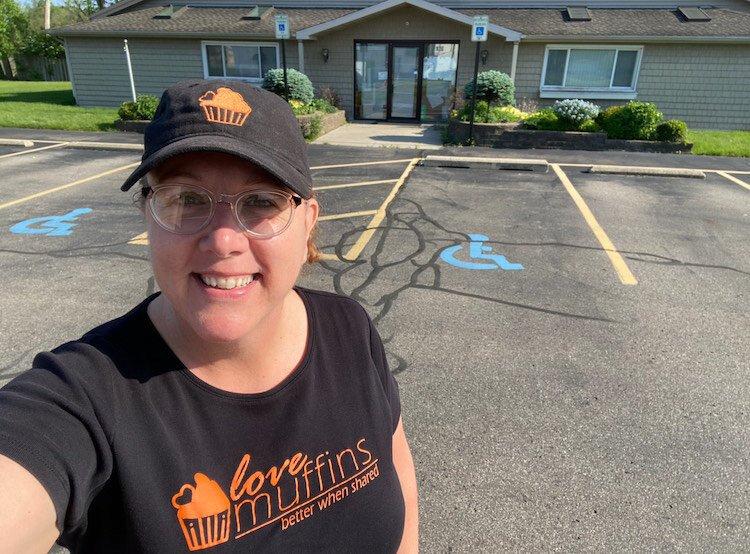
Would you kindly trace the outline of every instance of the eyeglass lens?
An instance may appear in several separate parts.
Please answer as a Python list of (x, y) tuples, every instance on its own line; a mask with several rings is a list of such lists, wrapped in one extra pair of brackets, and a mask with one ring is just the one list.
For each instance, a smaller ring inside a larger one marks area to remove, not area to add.
[[(212, 216), (214, 199), (208, 192), (202, 189), (185, 185), (169, 185), (153, 189), (150, 205), (155, 218), (162, 227), (177, 234), (188, 234), (197, 232), (207, 225)], [(294, 203), (290, 197), (278, 191), (251, 191), (234, 199), (233, 209), (238, 221), (245, 231), (260, 237), (271, 237), (284, 231), (291, 221)]]

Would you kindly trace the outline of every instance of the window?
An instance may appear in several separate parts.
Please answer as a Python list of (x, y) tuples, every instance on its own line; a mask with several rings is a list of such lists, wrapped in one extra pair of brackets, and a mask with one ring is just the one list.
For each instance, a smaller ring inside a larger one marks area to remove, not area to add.
[(202, 42), (204, 66), (204, 74), (206, 78), (216, 77), (223, 78), (235, 78), (253, 82), (260, 82), (268, 70), (279, 67), (278, 48), (276, 44), (258, 43), (234, 43)]
[(643, 48), (628, 46), (624, 47), (612, 46), (563, 46), (551, 45), (546, 48), (540, 93), (542, 98), (564, 98), (573, 97), (595, 99), (635, 99), (637, 80)]

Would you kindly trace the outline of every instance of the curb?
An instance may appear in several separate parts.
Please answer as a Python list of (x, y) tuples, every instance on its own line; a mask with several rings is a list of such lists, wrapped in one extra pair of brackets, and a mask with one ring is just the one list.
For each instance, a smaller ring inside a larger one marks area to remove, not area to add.
[(0, 145), (30, 147), (34, 146), (34, 142), (30, 140), (12, 139), (4, 139), (0, 138)]
[(117, 143), (95, 142), (68, 142), (64, 147), (80, 149), (105, 150), (115, 150), (136, 151), (143, 152), (143, 144)]
[(588, 173), (607, 174), (637, 175), (644, 176), (662, 176), (681, 177), (705, 179), (705, 174), (702, 170), (678, 168), (662, 168), (629, 166), (600, 165), (593, 165), (589, 168)]
[(422, 160), (421, 165), (427, 167), (473, 168), (529, 171), (546, 173), (548, 170), (548, 161), (540, 159), (487, 158), (463, 156), (428, 155)]

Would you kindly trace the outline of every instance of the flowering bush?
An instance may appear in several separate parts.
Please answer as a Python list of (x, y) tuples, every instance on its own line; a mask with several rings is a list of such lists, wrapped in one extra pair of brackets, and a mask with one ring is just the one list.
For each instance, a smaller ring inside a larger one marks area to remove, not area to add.
[(577, 99), (567, 99), (555, 102), (552, 108), (553, 112), (562, 120), (569, 123), (574, 127), (578, 127), (587, 121), (595, 118), (600, 113), (600, 107), (592, 103)]
[[(502, 106), (504, 107), (491, 106), (485, 101), (479, 101), (476, 103), (475, 122), (480, 123), (502, 123), (519, 121), (524, 118), (526, 114), (511, 106)], [(461, 109), (452, 111), (451, 116), (459, 119), (462, 121), (470, 121), (471, 115), (471, 103), (469, 102)]]

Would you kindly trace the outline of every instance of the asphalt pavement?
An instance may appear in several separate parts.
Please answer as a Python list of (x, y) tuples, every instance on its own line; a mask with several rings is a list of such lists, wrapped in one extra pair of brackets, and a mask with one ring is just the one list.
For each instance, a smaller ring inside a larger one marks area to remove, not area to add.
[[(323, 206), (320, 240), (325, 260), (304, 270), (300, 284), (352, 296), (363, 304), (377, 324), (401, 390), (404, 421), (418, 471), (422, 552), (631, 551), (742, 552), (750, 542), (750, 296), (750, 160), (615, 152), (517, 151), (471, 148), (357, 148), (312, 143), (308, 151), (317, 193)], [(0, 145), (0, 265), (7, 282), (0, 299), (0, 374), (4, 381), (28, 366), (35, 352), (53, 346), (127, 310), (154, 289), (141, 214), (118, 185), (141, 154), (132, 150), (91, 150), (59, 146), (31, 152), (61, 142), (137, 142), (141, 137), (124, 134), (80, 134), (2, 129), (0, 137), (53, 142), (29, 147)], [(416, 160), (435, 154), (548, 160), (548, 172), (424, 167)], [(593, 165), (707, 169), (704, 178), (589, 173)], [(70, 216), (67, 234), (49, 234), (60, 226), (38, 218)]]

